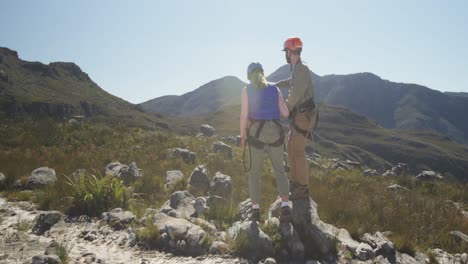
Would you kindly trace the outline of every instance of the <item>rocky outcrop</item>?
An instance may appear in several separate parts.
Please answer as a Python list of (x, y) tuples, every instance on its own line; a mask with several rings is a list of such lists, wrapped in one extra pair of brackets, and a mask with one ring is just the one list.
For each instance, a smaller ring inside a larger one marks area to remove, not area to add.
[(398, 176), (408, 172), (408, 165), (404, 163), (398, 163), (397, 165), (392, 167), (391, 169), (386, 171), (386, 172), (381, 175), (385, 177), (392, 176)]
[(136, 163), (134, 162), (133, 162), (129, 165), (124, 165), (117, 161), (118, 162), (113, 162), (105, 166), (105, 175), (111, 175), (120, 179), (124, 182), (124, 184), (128, 185), (133, 182), (137, 179), (143, 177), (143, 171), (137, 167)]
[(274, 256), (275, 252), (271, 238), (262, 231), (259, 227), (256, 222), (252, 221), (247, 221), (237, 224), (238, 228), (231, 232), (231, 238), (235, 240), (236, 242), (238, 252), (243, 256), (248, 258), (254, 261), (258, 261), (265, 258)]

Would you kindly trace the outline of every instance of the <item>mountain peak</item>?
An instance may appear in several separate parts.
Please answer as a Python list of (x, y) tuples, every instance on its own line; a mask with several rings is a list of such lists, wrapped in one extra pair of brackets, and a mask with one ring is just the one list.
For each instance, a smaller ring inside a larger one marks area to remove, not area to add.
[(16, 59), (20, 58), (18, 56), (18, 55), (17, 51), (15, 51), (5, 47), (0, 47), (0, 55), (11, 56), (15, 58)]

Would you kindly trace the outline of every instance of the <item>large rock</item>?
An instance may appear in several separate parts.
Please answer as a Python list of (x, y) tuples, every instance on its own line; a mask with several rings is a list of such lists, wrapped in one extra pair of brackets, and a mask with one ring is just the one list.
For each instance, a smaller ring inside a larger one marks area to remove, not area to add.
[(195, 197), (187, 191), (175, 191), (170, 197), (168, 201), (164, 204), (160, 210), (160, 212), (164, 213), (170, 216), (181, 218), (185, 218), (187, 219), (191, 217), (195, 213), (195, 209), (193, 205), (194, 203)]
[(417, 175), (416, 179), (419, 181), (425, 181), (442, 180), (444, 177), (439, 173), (437, 173), (433, 171), (423, 171), (418, 175)]
[(166, 172), (165, 184), (165, 188), (168, 189), (172, 188), (175, 184), (181, 181), (184, 177), (183, 173), (179, 170), (171, 170)]
[(221, 172), (217, 172), (213, 178), (210, 187), (210, 194), (215, 195), (217, 195), (222, 197), (227, 198), (231, 197), (232, 193), (232, 181), (230, 176), (222, 174)]
[(394, 246), (392, 242), (380, 232), (377, 232), (372, 235), (368, 233), (366, 233), (361, 237), (361, 241), (366, 243), (370, 245), (374, 250), (375, 257), (381, 255), (387, 259), (392, 263), (396, 262), (395, 261), (395, 255), (396, 251)]
[(243, 221), (250, 219), (252, 208), (252, 206), (251, 199), (249, 198), (243, 201), (244, 202), (239, 203), (239, 209), (240, 219)]
[(271, 238), (266, 234), (262, 231), (256, 223), (252, 221), (246, 221), (241, 223), (238, 231), (234, 238), (238, 250), (241, 255), (257, 261), (265, 258), (274, 256), (275, 252)]
[(113, 162), (105, 166), (105, 175), (111, 175), (119, 178), (127, 185), (133, 182), (137, 179), (143, 177), (143, 173), (141, 169), (138, 168), (135, 162), (133, 162), (129, 165), (128, 166), (120, 163), (121, 162)]
[(200, 192), (205, 193), (209, 190), (210, 186), (210, 180), (206, 167), (203, 165), (198, 165), (191, 174), (190, 178), (189, 178), (188, 182), (190, 189), (194, 191), (195, 192)]
[(27, 186), (31, 188), (33, 187), (40, 186), (44, 186), (52, 184), (56, 182), (57, 180), (55, 170), (52, 169), (47, 167), (41, 167), (32, 171), (31, 176), (28, 178), (27, 182)]
[(221, 141), (216, 141), (218, 142), (214, 142), (212, 146), (212, 151), (216, 153), (219, 152), (223, 154), (225, 158), (231, 159), (232, 157), (232, 150), (230, 146)]
[(288, 259), (290, 259), (299, 262), (303, 262), (304, 260), (304, 244), (303, 244), (297, 231), (293, 228), (292, 224), (284, 224), (280, 226), (281, 230), (281, 234), (284, 241), (286, 241), (287, 250), (289, 254)]
[(34, 234), (41, 235), (45, 232), (47, 231), (60, 220), (62, 216), (60, 212), (58, 211), (45, 211), (36, 216), (33, 222), (34, 222), (34, 227), (33, 225), (32, 231)]
[(208, 236), (204, 230), (199, 226), (192, 223), (184, 219), (171, 217), (163, 213), (157, 213), (154, 218), (154, 225), (157, 226), (161, 234), (167, 234), (166, 248), (168, 247), (177, 253), (187, 255), (197, 256), (206, 253), (208, 249), (206, 243), (204, 243)]
[(200, 129), (200, 131), (203, 135), (207, 137), (211, 137), (215, 134), (216, 130), (211, 126), (207, 124), (202, 124), (204, 125), (201, 125), (199, 129)]

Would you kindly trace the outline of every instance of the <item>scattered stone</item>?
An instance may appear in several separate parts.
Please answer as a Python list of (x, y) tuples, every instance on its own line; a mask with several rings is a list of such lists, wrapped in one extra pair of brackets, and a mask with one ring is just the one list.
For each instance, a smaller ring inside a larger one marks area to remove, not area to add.
[(405, 187), (401, 186), (397, 184), (393, 184), (388, 186), (387, 185), (386, 190), (392, 191), (396, 193), (405, 193), (409, 191), (409, 189)]
[(467, 253), (457, 254), (451, 254), (446, 252), (441, 249), (436, 248), (434, 249), (430, 249), (429, 252), (433, 254), (438, 264), (461, 264), (468, 263), (468, 255)]
[(217, 172), (213, 178), (210, 187), (210, 194), (215, 195), (221, 196), (222, 197), (227, 198), (231, 197), (232, 191), (232, 181), (230, 176), (222, 174), (221, 172)]
[(224, 140), (226, 143), (237, 146), (240, 146), (240, 136), (236, 137), (232, 136), (226, 136), (228, 137), (223, 137), (222, 140)]
[(214, 241), (211, 245), (209, 249), (209, 253), (211, 254), (222, 255), (227, 254), (229, 251), (229, 247), (225, 242), (219, 241)]
[(407, 173), (408, 169), (408, 165), (404, 163), (398, 163), (397, 165), (391, 168), (391, 170), (387, 170), (386, 172), (381, 175), (385, 177), (392, 176), (397, 176), (401, 175), (405, 173)]
[(69, 125), (74, 128), (78, 128), (81, 124), (80, 123), (78, 120), (71, 118), (73, 119), (69, 119), (68, 122)]
[(345, 164), (349, 167), (350, 165), (350, 167), (359, 168), (362, 166), (361, 163), (355, 161), (347, 160), (343, 163)]
[(171, 170), (166, 172), (165, 185), (166, 190), (171, 188), (177, 183), (181, 181), (184, 177), (183, 173), (179, 170)]
[(199, 129), (200, 129), (200, 131), (204, 136), (208, 137), (212, 137), (215, 133), (215, 129), (211, 126), (207, 124), (202, 124), (204, 125), (201, 125)]
[(186, 164), (195, 164), (196, 158), (196, 153), (194, 152), (189, 151), (188, 149), (180, 148), (173, 148), (175, 149), (170, 149), (166, 150), (168, 158), (176, 158), (181, 157)]
[(32, 264), (62, 264), (62, 263), (57, 255), (43, 255), (41, 256), (34, 256), (32, 259)]
[(259, 263), (263, 264), (277, 264), (276, 260), (273, 258), (268, 258), (266, 259), (262, 262)]
[(55, 170), (52, 169), (47, 167), (42, 167), (35, 169), (32, 173), (30, 177), (28, 177), (26, 185), (30, 188), (32, 188), (40, 186), (44, 186), (52, 184), (56, 182), (57, 180)]
[(116, 208), (112, 210), (113, 211), (103, 213), (102, 216), (102, 220), (112, 224), (125, 225), (127, 225), (134, 221), (136, 217), (133, 213), (129, 211), (125, 211), (121, 208)]
[(421, 181), (425, 181), (442, 180), (444, 177), (439, 173), (437, 173), (433, 171), (422, 171), (417, 177), (416, 175), (416, 180)]
[(161, 207), (160, 212), (161, 212), (173, 217), (188, 219), (195, 213), (195, 211), (193, 204), (195, 197), (186, 190), (184, 191), (177, 191), (172, 194), (167, 202)]
[(363, 175), (368, 176), (377, 176), (378, 174), (377, 170), (373, 169), (367, 169), (363, 171)]
[(275, 252), (271, 238), (262, 231), (255, 222), (250, 221), (246, 221), (241, 224), (238, 232), (234, 239), (239, 246), (239, 253), (244, 256), (250, 259), (258, 260), (273, 256), (274, 256)]
[(240, 203), (239, 204), (239, 209), (240, 219), (243, 221), (250, 219), (252, 207), (251, 200), (250, 198), (249, 198), (244, 201)]
[(105, 166), (105, 175), (112, 175), (113, 177), (117, 177), (121, 179), (124, 183), (124, 184), (128, 185), (133, 182), (137, 179), (143, 177), (143, 173), (141, 169), (138, 168), (135, 162), (133, 162), (129, 165), (128, 166), (120, 163), (121, 162), (113, 162)]
[(361, 237), (361, 241), (366, 243), (373, 247), (374, 248), (374, 252), (376, 256), (382, 255), (383, 256), (388, 259), (391, 263), (394, 263), (395, 259), (395, 253), (396, 251), (394, 246), (392, 242), (380, 232), (377, 232), (372, 235), (368, 233), (366, 233)]
[(214, 142), (212, 146), (212, 151), (216, 153), (219, 152), (223, 154), (225, 158), (232, 159), (232, 151), (231, 147), (223, 142), (219, 141), (215, 142)]
[(348, 170), (350, 169), (347, 165), (342, 162), (337, 162), (336, 164), (332, 166), (332, 170), (342, 169), (344, 170)]
[(210, 186), (210, 181), (206, 167), (204, 165), (200, 165), (195, 168), (190, 177), (188, 181), (188, 182), (190, 189), (196, 192), (206, 193), (209, 190)]
[(61, 219), (61, 213), (58, 211), (45, 211), (36, 216), (34, 220), (34, 225), (32, 229), (32, 232), (37, 235), (41, 235), (45, 232), (47, 231)]
[(195, 212), (192, 216), (197, 217), (198, 217), (204, 214), (204, 212), (208, 210), (209, 208), (207, 205), (207, 201), (206, 197), (198, 197), (193, 201), (193, 205)]
[(457, 243), (459, 244), (466, 243), (468, 244), (468, 235), (467, 235), (460, 231), (456, 230), (449, 232), (450, 237)]

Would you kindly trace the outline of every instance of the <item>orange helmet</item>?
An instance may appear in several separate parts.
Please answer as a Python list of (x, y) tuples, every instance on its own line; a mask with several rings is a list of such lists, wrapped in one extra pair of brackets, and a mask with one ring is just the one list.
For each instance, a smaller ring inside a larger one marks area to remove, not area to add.
[(283, 51), (288, 50), (294, 51), (298, 49), (303, 47), (303, 44), (300, 38), (296, 37), (290, 37), (284, 42), (284, 46)]

